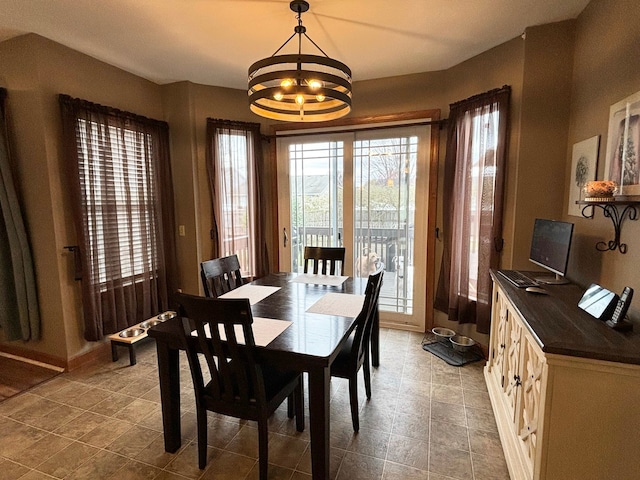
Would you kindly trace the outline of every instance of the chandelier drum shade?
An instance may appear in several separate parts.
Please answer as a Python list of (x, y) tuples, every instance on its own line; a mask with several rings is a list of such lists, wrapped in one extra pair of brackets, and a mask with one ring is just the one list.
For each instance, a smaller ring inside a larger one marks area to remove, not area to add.
[[(257, 61), (249, 67), (248, 93), (251, 111), (263, 117), (276, 120), (296, 122), (316, 122), (332, 120), (343, 117), (350, 112), (352, 91), (351, 84), (351, 70), (343, 63), (327, 56), (306, 33), (306, 28), (302, 25), (301, 14), (309, 9), (309, 2), (302, 0), (292, 0), (289, 7), (297, 14), (298, 24), (294, 30), (294, 34), (270, 57)], [(302, 54), (302, 39), (303, 35), (323, 55)], [(298, 39), (298, 53), (277, 55), (296, 35)]]

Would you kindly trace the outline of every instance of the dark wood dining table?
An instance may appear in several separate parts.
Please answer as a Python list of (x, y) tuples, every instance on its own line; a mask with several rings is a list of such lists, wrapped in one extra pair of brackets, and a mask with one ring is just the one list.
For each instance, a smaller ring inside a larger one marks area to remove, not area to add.
[[(364, 294), (367, 278), (348, 278), (339, 286), (290, 282), (297, 274), (285, 273), (276, 273), (254, 281), (253, 285), (279, 286), (280, 289), (252, 306), (252, 316), (292, 321), (291, 325), (265, 347), (256, 347), (262, 361), (308, 373), (308, 380), (312, 477), (316, 479), (328, 480), (330, 469), (330, 367), (344, 343), (355, 328), (355, 318), (307, 312), (307, 309), (327, 293)], [(181, 447), (180, 403), (179, 351), (184, 349), (177, 329), (182, 327), (177, 317), (148, 329), (148, 335), (156, 340), (163, 420), (165, 448), (166, 452), (175, 452)]]

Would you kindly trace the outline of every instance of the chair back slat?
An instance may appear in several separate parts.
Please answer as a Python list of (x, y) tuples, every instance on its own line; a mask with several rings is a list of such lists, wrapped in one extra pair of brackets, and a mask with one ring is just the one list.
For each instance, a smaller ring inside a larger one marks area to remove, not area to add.
[(345, 257), (345, 248), (341, 247), (311, 247), (307, 246), (304, 250), (304, 273), (308, 273), (310, 263), (313, 269), (312, 274), (334, 275), (342, 273)]

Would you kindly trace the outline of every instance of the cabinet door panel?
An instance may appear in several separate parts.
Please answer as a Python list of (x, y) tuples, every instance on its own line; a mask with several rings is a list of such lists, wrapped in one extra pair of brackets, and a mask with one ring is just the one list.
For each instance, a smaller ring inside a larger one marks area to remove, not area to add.
[(519, 397), (518, 393), (521, 382), (521, 350), (522, 326), (510, 310), (507, 310), (508, 320), (508, 339), (506, 359), (505, 388), (505, 395), (512, 420), (515, 421)]
[(538, 445), (538, 434), (541, 411), (542, 388), (546, 380), (546, 363), (541, 355), (534, 346), (532, 341), (524, 336), (522, 344), (523, 349), (521, 400), (516, 425), (517, 431), (522, 442), (525, 455), (532, 471)]
[(495, 377), (499, 385), (505, 388), (505, 357), (508, 340), (508, 322), (509, 318), (508, 311), (508, 301), (499, 293), (494, 298), (496, 302), (495, 308), (497, 315), (497, 322), (494, 329), (495, 334), (493, 339), (491, 356), (492, 360), (492, 373)]

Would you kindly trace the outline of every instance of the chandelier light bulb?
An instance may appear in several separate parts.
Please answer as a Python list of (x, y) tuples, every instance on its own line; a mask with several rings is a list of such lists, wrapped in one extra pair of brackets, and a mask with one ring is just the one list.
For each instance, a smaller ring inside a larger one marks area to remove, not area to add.
[(319, 102), (323, 102), (325, 99), (326, 98), (325, 95), (319, 94), (320, 95), (316, 95), (316, 100)]
[(294, 81), (291, 79), (286, 79), (282, 81), (280, 85), (284, 88), (288, 88), (294, 85)]
[(295, 96), (295, 101), (298, 105), (302, 105), (306, 102), (305, 101), (304, 95), (300, 94), (299, 94)]
[(322, 82), (319, 81), (319, 80), (311, 79), (313, 80), (309, 80), (308, 84), (311, 89), (317, 89), (321, 87), (322, 87)]
[(277, 101), (281, 101), (284, 97), (285, 96), (281, 93), (283, 92), (277, 92), (274, 96), (273, 98)]

